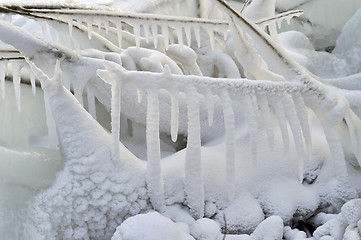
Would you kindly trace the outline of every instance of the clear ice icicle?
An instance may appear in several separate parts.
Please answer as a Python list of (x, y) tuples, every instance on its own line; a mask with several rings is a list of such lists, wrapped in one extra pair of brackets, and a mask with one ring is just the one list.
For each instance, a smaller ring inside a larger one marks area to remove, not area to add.
[(89, 87), (87, 87), (87, 94), (88, 106), (88, 110), (91, 115), (95, 120), (96, 118), (96, 113), (95, 98), (94, 94), (91, 88)]
[(153, 39), (154, 47), (157, 48), (158, 44), (158, 27), (157, 25), (153, 23), (152, 25), (151, 23), (151, 30)]
[(177, 141), (179, 122), (179, 104), (178, 93), (170, 93), (171, 97), (171, 138), (173, 142), (175, 142)]
[(4, 61), (0, 61), (0, 83), (1, 95), (4, 100), (5, 97), (5, 80), (6, 70), (6, 66)]
[(159, 108), (158, 89), (154, 88), (152, 89), (148, 89), (147, 104), (146, 131), (147, 155), (147, 168), (146, 177), (148, 188), (148, 192), (151, 202), (155, 209), (159, 211), (163, 208), (164, 204), (164, 194), (163, 181), (161, 172), (160, 151), (159, 124)]
[(199, 112), (199, 102), (196, 90), (192, 86), (191, 89), (187, 94), (188, 98), (187, 105), (188, 129), (188, 133), (186, 153), (185, 166), (185, 190), (186, 200), (190, 209), (192, 216), (198, 219), (204, 217), (204, 188), (203, 175), (201, 153), (200, 119)]
[(184, 44), (183, 39), (183, 28), (180, 26), (178, 26), (175, 28), (178, 41), (178, 45), (179, 44), (181, 49), (182, 49)]
[(23, 66), (22, 65), (22, 64), (15, 61), (13, 62), (12, 63), (13, 83), (15, 94), (16, 99), (17, 107), (19, 114), (21, 111), (21, 92), (20, 83), (21, 79), (20, 72)]
[(36, 94), (36, 87), (35, 76), (33, 72), (29, 69), (30, 79), (31, 86), (32, 88), (32, 92), (35, 97)]
[(144, 36), (147, 44), (149, 42), (149, 38), (150, 34), (149, 29), (149, 25), (147, 23), (143, 23), (142, 26), (143, 26)]
[(274, 138), (273, 125), (273, 121), (270, 109), (269, 108), (267, 97), (268, 96), (262, 95), (258, 95), (257, 97), (258, 103), (261, 109), (260, 110), (260, 114), (262, 115), (262, 119), (266, 129), (266, 132), (270, 149), (272, 150), (274, 147)]
[(112, 96), (111, 97), (111, 122), (112, 144), (113, 144), (112, 151), (112, 157), (113, 163), (117, 166), (119, 163), (120, 158), (119, 154), (120, 152), (119, 148), (120, 128), (120, 124), (121, 102), (121, 87), (119, 82), (118, 81), (114, 81), (111, 86), (111, 92)]
[(166, 50), (168, 50), (169, 42), (169, 31), (168, 27), (164, 22), (161, 26), (161, 30), (164, 37), (164, 45)]
[(122, 23), (120, 21), (116, 23), (117, 36), (118, 40), (118, 45), (121, 50), (122, 44)]
[(285, 113), (293, 135), (295, 146), (297, 154), (299, 174), (299, 179), (302, 184), (303, 178), (304, 166), (305, 154), (300, 123), (298, 118), (293, 99), (291, 98), (293, 97), (286, 93), (283, 96), (283, 103), (286, 110)]
[(310, 156), (312, 152), (312, 143), (310, 127), (308, 113), (305, 103), (301, 94), (297, 93), (293, 93), (293, 98), (297, 113), (300, 123), (302, 130), (303, 135), (305, 142), (308, 155)]
[(272, 102), (273, 109), (277, 119), (281, 134), (283, 142), (284, 147), (284, 151), (287, 152), (289, 151), (289, 136), (288, 132), (287, 121), (285, 113), (284, 105), (279, 103), (283, 103), (282, 102), (281, 98), (277, 97)]
[(225, 130), (226, 152), (226, 176), (227, 180), (228, 198), (230, 200), (234, 199), (235, 191), (235, 118), (231, 99), (227, 90), (223, 90), (220, 95), (222, 102), (224, 118)]
[(70, 16), (67, 20), (68, 25), (68, 29), (70, 37), (71, 38), (72, 38), (73, 26), (73, 18), (71, 17)]
[(91, 40), (92, 38), (92, 31), (93, 33), (92, 25), (92, 21), (90, 19), (86, 19), (87, 29), (88, 35), (88, 39)]
[(135, 39), (136, 47), (139, 48), (140, 46), (140, 24), (139, 24), (136, 22), (134, 22), (132, 26), (133, 26), (133, 31)]

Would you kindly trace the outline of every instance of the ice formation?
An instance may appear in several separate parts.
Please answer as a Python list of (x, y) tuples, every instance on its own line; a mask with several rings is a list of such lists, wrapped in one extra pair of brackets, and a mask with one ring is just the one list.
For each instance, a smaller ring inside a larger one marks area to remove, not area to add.
[[(0, 21), (0, 40), (13, 46), (20, 59), (5, 57), (0, 60), (1, 109), (7, 109), (13, 99), (19, 119), (23, 111), (23, 83), (29, 83), (32, 93), (39, 92), (44, 94), (44, 127), (48, 132), (24, 137), (22, 147), (28, 147), (45, 137), (49, 148), (63, 157), (64, 165), (46, 186), (40, 188), (37, 181), (30, 181), (24, 185), (38, 190), (29, 200), (19, 235), (32, 239), (184, 239), (210, 240), (231, 239), (304, 239), (313, 233), (313, 238), (355, 239), (359, 238), (360, 202), (356, 197), (361, 193), (359, 168), (361, 160), (359, 133), (361, 129), (358, 108), (358, 89), (354, 91), (358, 76), (346, 76), (351, 72), (358, 73), (355, 67), (340, 74), (341, 79), (323, 79), (316, 76), (317, 70), (307, 69), (316, 60), (333, 62), (330, 68), (337, 72), (337, 63), (349, 61), (342, 55), (345, 44), (341, 37), (335, 49), (335, 54), (318, 54), (304, 35), (296, 33), (277, 35), (276, 23), (298, 16), (303, 12), (297, 11), (276, 15), (275, 1), (253, 1), (239, 14), (222, 1), (200, 1), (201, 16), (208, 14), (214, 18), (179, 17), (119, 11), (110, 8), (63, 5), (4, 5), (1, 9), (6, 15), (15, 12), (43, 22), (43, 38), (39, 38), (22, 29), (29, 21), (17, 19), (16, 26), (11, 22)], [(0, 147), (0, 157), (26, 156), (5, 138), (0, 138), (0, 144), (13, 149)], [(307, 220), (317, 229), (312, 233), (298, 226)], [(263, 12), (258, 12), (257, 4), (268, 4)], [(340, 214), (325, 217), (323, 212), (335, 213), (340, 210)], [(8, 121), (9, 116), (0, 116), (0, 123)], [(11, 177), (6, 177), (20, 185), (24, 183)], [(10, 131), (0, 128), (5, 137)], [(345, 25), (344, 33), (349, 32), (350, 25)], [(350, 22), (357, 22), (358, 12)], [(33, 29), (42, 28), (34, 22)], [(317, 69), (322, 75), (326, 70)], [(0, 216), (4, 213), (0, 204)], [(13, 84), (10, 90), (8, 79)]]

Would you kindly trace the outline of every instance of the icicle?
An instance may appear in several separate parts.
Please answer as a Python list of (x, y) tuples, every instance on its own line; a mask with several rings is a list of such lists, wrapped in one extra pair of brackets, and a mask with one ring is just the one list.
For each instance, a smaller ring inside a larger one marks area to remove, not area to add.
[(135, 39), (137, 49), (138, 48), (140, 47), (140, 24), (139, 24), (135, 22), (134, 22), (132, 26), (133, 26), (133, 31)]
[(90, 19), (86, 19), (86, 23), (88, 32), (88, 39), (91, 40), (92, 38), (92, 31), (93, 33), (92, 25), (92, 21)]
[(149, 34), (150, 36), (149, 29), (149, 25), (146, 23), (141, 24), (143, 25), (144, 36), (146, 40), (146, 43), (150, 42), (149, 41)]
[(164, 45), (166, 50), (168, 50), (169, 42), (169, 30), (167, 25), (166, 24), (162, 24), (164, 25), (161, 25), (161, 30), (164, 37)]
[(290, 15), (286, 17), (286, 21), (289, 26), (291, 21), (291, 20), (294, 16), (295, 15)]
[(283, 19), (281, 18), (276, 20), (278, 30), (279, 29), (281, 28)]
[(177, 26), (175, 29), (178, 41), (178, 45), (179, 44), (181, 49), (182, 49), (184, 44), (183, 39), (183, 28), (181, 26)]
[(49, 32), (49, 26), (46, 21), (39, 21), (39, 23), (41, 27), (43, 35), (47, 35)]
[(5, 97), (5, 81), (6, 69), (6, 65), (4, 64), (8, 64), (6, 62), (2, 61), (0, 61), (0, 82), (1, 80), (0, 85), (1, 93), (3, 100)]
[(254, 105), (252, 102), (252, 97), (249, 95), (243, 95), (241, 99), (243, 109), (244, 109), (247, 120), (249, 135), (250, 137), (251, 153), (254, 164), (257, 164), (258, 152), (257, 154), (258, 146), (258, 135), (259, 137), (258, 130), (258, 121), (256, 115), (256, 108), (255, 110)]
[(312, 153), (312, 143), (310, 127), (309, 122), (308, 112), (305, 105), (304, 101), (302, 97), (299, 93), (295, 93), (294, 95), (293, 93), (293, 98), (297, 113), (300, 123), (302, 130), (303, 135), (305, 142), (308, 155), (309, 157)]
[(179, 104), (178, 93), (170, 93), (171, 99), (171, 138), (173, 142), (175, 142), (177, 141), (179, 122)]
[(283, 142), (284, 147), (284, 151), (287, 152), (289, 151), (289, 137), (287, 125), (287, 121), (285, 113), (284, 105), (279, 103), (283, 101), (280, 98), (276, 97), (272, 102), (273, 108), (278, 121), (278, 123), (280, 130)]
[(185, 25), (184, 27), (184, 31), (186, 36), (187, 42), (187, 44), (190, 48), (191, 44), (191, 26)]
[(89, 87), (87, 87), (87, 94), (88, 106), (88, 110), (91, 115), (94, 119), (97, 119), (96, 114), (95, 97), (93, 92), (91, 88)]
[(68, 27), (70, 38), (72, 38), (73, 28), (73, 21), (72, 17), (71, 17), (67, 19)]
[(15, 94), (17, 106), (18, 112), (21, 113), (21, 92), (20, 83), (21, 79), (20, 72), (23, 66), (19, 63), (17, 62), (13, 62), (12, 65), (13, 79), (13, 83)]
[(83, 103), (83, 89), (79, 89), (79, 87), (75, 85), (73, 85), (74, 91), (74, 95), (75, 97), (82, 106), (84, 106)]
[(122, 24), (120, 20), (119, 22), (115, 23), (117, 32), (118, 41), (118, 45), (121, 50), (122, 44)]
[(36, 87), (35, 76), (33, 72), (29, 69), (30, 79), (31, 86), (32, 88), (32, 92), (35, 97), (36, 94)]
[(159, 124), (159, 106), (158, 91), (155, 87), (154, 89), (148, 89), (146, 128), (147, 155), (147, 169), (146, 176), (148, 188), (148, 192), (151, 202), (155, 209), (159, 211), (163, 208), (164, 204), (164, 194), (163, 181), (161, 172), (160, 151)]
[(210, 43), (211, 49), (213, 52), (215, 45), (215, 41), (213, 28), (207, 27), (207, 29), (206, 29), (209, 36)]
[(200, 127), (199, 104), (198, 98), (196, 90), (192, 87), (188, 94), (187, 110), (188, 124), (188, 133), (186, 154), (185, 165), (185, 189), (186, 199), (192, 215), (197, 219), (204, 217), (204, 185), (201, 154), (201, 144)]
[(231, 100), (229, 94), (227, 90), (223, 90), (220, 96), (222, 101), (224, 118), (225, 130), (226, 152), (226, 175), (227, 179), (228, 199), (231, 200), (234, 198), (235, 192), (235, 118)]
[(293, 136), (298, 157), (297, 156), (298, 161), (299, 177), (300, 182), (302, 183), (303, 179), (304, 163), (305, 157), (304, 150), (304, 146), (302, 138), (302, 134), (299, 120), (295, 107), (294, 102), (292, 98), (289, 94), (285, 93), (283, 96), (283, 102), (285, 109), (286, 117), (290, 126)]
[(260, 112), (261, 116), (262, 114), (262, 119), (264, 124), (266, 128), (266, 132), (270, 149), (273, 150), (274, 148), (274, 141), (273, 122), (272, 116), (271, 114), (268, 103), (267, 96), (263, 95), (258, 95), (257, 97), (258, 103), (261, 109)]
[(157, 48), (158, 42), (158, 26), (154, 23), (152, 23), (151, 26), (151, 30), (153, 38), (154, 47)]
[(201, 46), (201, 42), (200, 31), (200, 26), (198, 25), (194, 26), (193, 27), (193, 28), (195, 35), (197, 43), (198, 48), (202, 47)]
[(119, 157), (120, 151), (119, 147), (120, 129), (120, 124), (121, 102), (121, 86), (119, 82), (118, 81), (114, 81), (111, 85), (111, 95), (112, 93), (111, 100), (111, 122), (112, 144), (113, 144), (112, 151), (112, 159), (116, 167), (119, 164), (120, 156)]
[(109, 29), (109, 21), (106, 19), (103, 24), (104, 24), (105, 31), (108, 35)]
[(141, 103), (142, 97), (141, 90), (140, 92), (139, 88), (136, 89), (137, 93), (137, 102), (140, 103)]
[(214, 98), (211, 91), (212, 90), (208, 90), (205, 95), (206, 101), (207, 110), (208, 114), (208, 122), (209, 126), (211, 126), (213, 125), (214, 113)]
[(58, 147), (58, 138), (55, 121), (48, 101), (48, 97), (45, 91), (44, 94), (44, 101), (46, 117), (46, 122), (48, 131), (49, 143), (51, 149), (57, 149)]

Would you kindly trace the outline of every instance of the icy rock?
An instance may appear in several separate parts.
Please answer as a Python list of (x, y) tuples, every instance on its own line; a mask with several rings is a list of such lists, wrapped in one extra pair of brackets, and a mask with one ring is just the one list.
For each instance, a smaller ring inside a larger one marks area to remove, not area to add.
[(283, 223), (282, 219), (278, 216), (270, 216), (258, 225), (258, 226), (255, 230), (250, 236), (251, 236), (252, 240), (281, 240), (283, 236)]
[(158, 240), (162, 239), (183, 240), (194, 240), (194, 238), (184, 231), (175, 223), (170, 220), (170, 219), (163, 216), (157, 212), (151, 212), (146, 214), (140, 214), (129, 218), (122, 223), (116, 230), (111, 240)]
[(225, 216), (227, 227), (227, 233), (235, 233), (239, 232), (250, 233), (258, 226), (258, 224), (264, 220), (264, 215), (262, 210), (260, 206), (254, 197), (248, 192), (242, 192), (239, 197), (236, 198), (225, 210), (221, 212), (216, 215), (216, 221), (223, 226), (225, 225), (224, 216)]
[(207, 218), (203, 218), (198, 220), (192, 225), (191, 230), (191, 235), (197, 239), (198, 240), (221, 240), (223, 236), (220, 231), (220, 228), (218, 224), (213, 220)]

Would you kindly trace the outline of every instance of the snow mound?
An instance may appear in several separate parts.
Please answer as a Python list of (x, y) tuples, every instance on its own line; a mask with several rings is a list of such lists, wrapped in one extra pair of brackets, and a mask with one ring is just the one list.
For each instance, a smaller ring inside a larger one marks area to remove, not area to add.
[(191, 236), (170, 219), (163, 216), (157, 212), (151, 212), (146, 214), (140, 214), (129, 218), (122, 223), (116, 230), (111, 240), (152, 240), (169, 239), (176, 240), (193, 240), (195, 239)]
[(326, 237), (333, 237), (329, 239), (361, 239), (360, 231), (361, 233), (361, 199), (353, 199), (343, 205), (340, 213), (330, 220), (316, 229), (314, 233), (314, 237), (316, 240), (321, 239), (326, 239)]

